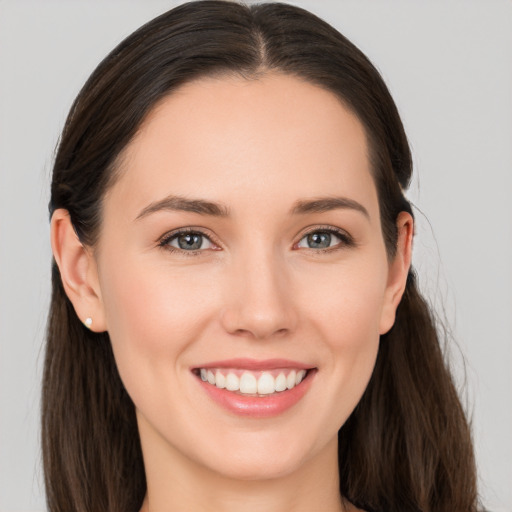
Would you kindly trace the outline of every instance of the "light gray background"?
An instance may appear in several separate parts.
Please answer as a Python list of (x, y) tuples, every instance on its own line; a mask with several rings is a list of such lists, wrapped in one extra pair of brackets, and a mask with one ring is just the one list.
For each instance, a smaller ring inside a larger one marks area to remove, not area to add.
[[(431, 222), (419, 214), (414, 258), (424, 287), (436, 306), (444, 305), (456, 340), (467, 361), (467, 396), (474, 429), (483, 500), (491, 511), (512, 511), (512, 46), (512, 2), (503, 0), (451, 1), (302, 0), (293, 2), (319, 14), (356, 43), (380, 69), (397, 102), (411, 142), (417, 174), (409, 196)], [(53, 151), (70, 104), (90, 72), (116, 43), (146, 21), (177, 3), (170, 1), (0, 1), (0, 512), (44, 511), (38, 430), (42, 347), (49, 293), (50, 245), (46, 205)], [(460, 384), (464, 378), (459, 351), (451, 351)]]

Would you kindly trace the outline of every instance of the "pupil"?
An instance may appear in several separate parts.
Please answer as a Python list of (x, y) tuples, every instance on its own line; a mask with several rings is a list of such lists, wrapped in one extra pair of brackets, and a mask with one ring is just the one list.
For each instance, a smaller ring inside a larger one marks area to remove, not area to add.
[(309, 235), (308, 236), (308, 242), (311, 248), (326, 248), (330, 246), (331, 239), (331, 235), (328, 233), (314, 233)]
[(186, 234), (178, 237), (178, 243), (181, 249), (190, 250), (200, 249), (202, 240), (202, 236), (197, 234)]

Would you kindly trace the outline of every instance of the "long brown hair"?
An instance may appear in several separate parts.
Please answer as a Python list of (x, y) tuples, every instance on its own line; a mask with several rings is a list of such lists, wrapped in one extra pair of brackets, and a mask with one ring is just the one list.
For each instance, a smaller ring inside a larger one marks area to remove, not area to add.
[[(397, 241), (396, 220), (399, 212), (412, 210), (403, 193), (412, 175), (411, 153), (397, 109), (378, 71), (356, 47), (330, 25), (303, 9), (279, 3), (247, 6), (231, 2), (208, 0), (183, 4), (147, 23), (118, 45), (97, 67), (75, 100), (65, 124), (54, 165), (51, 189), (50, 216), (56, 208), (65, 208), (82, 243), (93, 247), (98, 238), (104, 193), (116, 180), (120, 155), (156, 103), (184, 83), (200, 77), (215, 74), (237, 74), (250, 79), (273, 69), (306, 80), (336, 94), (360, 119), (368, 136), (372, 170), (378, 193), (383, 234), (389, 258), (393, 258)], [(367, 511), (475, 512), (478, 506), (474, 458), (469, 427), (443, 356), (431, 311), (419, 293), (412, 269), (393, 327), (381, 340), (375, 371), (359, 404), (339, 432), (339, 462), (340, 494)], [(53, 287), (44, 366), (42, 409), (42, 446), (48, 508), (49, 512), (138, 512), (146, 491), (144, 468), (133, 403), (125, 391), (116, 368), (108, 333), (96, 334), (83, 327), (63, 289), (59, 271), (54, 260), (52, 276)]]

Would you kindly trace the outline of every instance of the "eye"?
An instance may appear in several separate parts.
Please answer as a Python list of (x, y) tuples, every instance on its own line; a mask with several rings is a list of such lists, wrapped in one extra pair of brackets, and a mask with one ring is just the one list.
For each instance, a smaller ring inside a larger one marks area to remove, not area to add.
[(160, 246), (170, 250), (192, 252), (215, 248), (214, 245), (210, 239), (204, 234), (198, 231), (186, 230), (182, 230), (164, 237), (159, 243)]
[(353, 246), (353, 239), (347, 234), (339, 230), (330, 228), (328, 229), (319, 229), (309, 232), (301, 239), (297, 245), (298, 248), (318, 249), (322, 250), (338, 248), (345, 246)]

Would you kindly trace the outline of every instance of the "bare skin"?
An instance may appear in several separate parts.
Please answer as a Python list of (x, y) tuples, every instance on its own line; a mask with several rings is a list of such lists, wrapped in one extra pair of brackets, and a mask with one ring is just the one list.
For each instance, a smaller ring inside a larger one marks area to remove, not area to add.
[[(343, 512), (357, 510), (339, 495), (336, 434), (360, 400), (373, 370), (381, 335), (392, 327), (410, 266), (413, 226), (411, 215), (402, 212), (397, 221), (399, 235), (397, 255), (389, 262), (381, 230), (378, 199), (367, 156), (367, 140), (361, 123), (333, 94), (288, 75), (269, 73), (256, 80), (228, 77), (202, 79), (186, 85), (159, 103), (125, 151), (118, 182), (106, 193), (99, 244), (93, 249), (81, 246), (63, 209), (56, 212), (52, 220), (52, 245), (67, 293), (81, 319), (93, 318), (92, 330), (109, 332), (121, 378), (136, 407), (148, 487), (141, 512), (202, 511), (231, 512)], [(280, 414), (265, 419), (238, 415), (213, 402), (191, 369), (212, 361), (239, 357), (263, 360), (274, 358), (294, 359), (316, 370), (310, 386), (300, 401)], [(176, 208), (176, 197), (214, 202), (225, 215)], [(192, 234), (199, 243), (193, 251), (180, 244)], [(310, 201), (335, 198), (339, 200), (315, 209)]]

